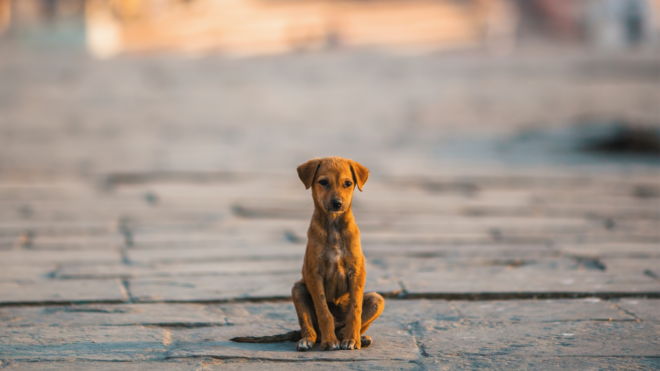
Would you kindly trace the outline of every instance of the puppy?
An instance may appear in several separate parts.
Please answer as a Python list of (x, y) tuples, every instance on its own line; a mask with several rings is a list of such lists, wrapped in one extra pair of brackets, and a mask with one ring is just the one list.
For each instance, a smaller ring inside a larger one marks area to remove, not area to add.
[(293, 285), (292, 296), (302, 330), (280, 335), (257, 337), (238, 337), (230, 340), (240, 342), (255, 342), (259, 343), (289, 341), (297, 341), (297, 351), (309, 351), (315, 342), (321, 342), (321, 350), (358, 349), (372, 345), (372, 339), (364, 334), (374, 320), (379, 317), (384, 308), (384, 299), (377, 293), (363, 294), (366, 277), (365, 260), (361, 248), (359, 232), (352, 213), (351, 206), (355, 186), (361, 191), (369, 176), (368, 169), (354, 161), (337, 157), (327, 157), (322, 159), (311, 159), (297, 168), (298, 176), (307, 189), (312, 188), (314, 211), (308, 232), (308, 241), (302, 271), (302, 279)]

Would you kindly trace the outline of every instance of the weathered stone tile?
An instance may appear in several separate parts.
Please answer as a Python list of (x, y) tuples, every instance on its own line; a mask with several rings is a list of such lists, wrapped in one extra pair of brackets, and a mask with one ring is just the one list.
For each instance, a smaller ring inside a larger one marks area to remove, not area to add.
[(651, 321), (660, 322), (660, 300), (654, 299), (622, 299), (618, 304), (623, 309), (643, 321)]
[(43, 250), (64, 250), (69, 249), (73, 250), (90, 249), (115, 249), (124, 244), (124, 237), (118, 234), (104, 235), (81, 236), (77, 235), (49, 236), (41, 236), (35, 233), (35, 236), (29, 242), (30, 249)]
[(176, 248), (142, 249), (129, 249), (128, 254), (129, 260), (134, 263), (147, 264), (159, 262), (193, 262), (229, 259), (302, 259), (305, 252), (305, 245), (283, 244), (272, 244), (268, 246), (256, 247), (237, 246), (235, 247), (223, 247), (223, 246), (199, 248), (187, 248), (183, 246)]
[(274, 361), (311, 361), (318, 360), (329, 361), (333, 360), (358, 361), (366, 361), (399, 360), (404, 361), (417, 359), (418, 351), (414, 340), (408, 331), (392, 324), (383, 324), (374, 323), (367, 333), (374, 339), (374, 346), (356, 351), (321, 351), (318, 345), (310, 352), (298, 352), (295, 348), (295, 343), (255, 344), (235, 343), (228, 340), (232, 337), (242, 335), (253, 335), (260, 336), (279, 330), (275, 328), (258, 328), (243, 326), (220, 327), (181, 331), (176, 334), (178, 340), (168, 353), (167, 358), (198, 357), (244, 358), (249, 360)]
[(615, 303), (594, 299), (577, 299), (573, 300), (521, 300), (476, 302), (472, 301), (455, 301), (451, 302), (452, 307), (458, 311), (462, 317), (472, 322), (549, 322), (572, 321), (621, 321), (635, 321), (634, 317), (619, 309)]
[(589, 370), (593, 369), (602, 370), (655, 370), (660, 368), (660, 361), (656, 358), (622, 357), (581, 357), (577, 356), (565, 357), (551, 357), (527, 356), (523, 355), (513, 357), (488, 355), (490, 356), (456, 356), (436, 358), (425, 358), (419, 363), (427, 370), (431, 371), (440, 370), (553, 370)]
[(154, 263), (147, 265), (127, 265), (123, 264), (107, 265), (80, 265), (64, 266), (58, 270), (55, 276), (59, 278), (130, 278), (184, 276), (207, 275), (261, 274), (276, 274), (301, 272), (302, 266), (302, 260), (296, 259), (286, 260), (269, 260), (217, 262), (206, 263), (202, 262), (177, 264)]
[(633, 276), (642, 275), (651, 278), (656, 278), (660, 283), (660, 258), (606, 258), (601, 260), (607, 271), (619, 275)]
[(118, 280), (43, 280), (45, 281), (20, 283), (21, 282), (0, 282), (0, 304), (37, 303), (58, 303), (81, 302), (121, 302), (129, 300), (121, 284)]
[(117, 361), (107, 360), (92, 361), (84, 360), (74, 360), (69, 359), (62, 361), (15, 362), (8, 363), (4, 368), (9, 370), (22, 371), (85, 371), (89, 370), (102, 371), (114, 371), (119, 369), (129, 371), (154, 371), (195, 370), (205, 367), (204, 361), (200, 360), (182, 361), (145, 361), (137, 360), (137, 361), (121, 359), (121, 365)]
[(77, 250), (73, 251), (69, 250), (59, 251), (21, 250), (16, 250), (0, 251), (0, 266), (23, 266), (46, 265), (62, 264), (103, 263), (116, 263), (121, 262), (121, 256), (118, 248), (111, 250)]
[(620, 243), (604, 242), (601, 243), (571, 244), (558, 246), (565, 256), (580, 256), (608, 258), (660, 258), (660, 250), (657, 242), (649, 243), (619, 242)]
[(239, 362), (235, 360), (231, 361), (218, 361), (204, 365), (207, 370), (261, 370), (286, 371), (290, 370), (295, 371), (334, 371), (339, 369), (352, 370), (391, 370), (396, 371), (415, 370), (419, 370), (419, 366), (409, 361), (398, 361), (394, 360), (384, 361), (365, 361), (349, 359), (347, 360), (338, 360), (334, 362), (325, 360), (323, 362), (303, 361), (293, 362), (269, 362), (244, 360)]
[(281, 274), (279, 275), (243, 275), (221, 276), (179, 277), (146, 279), (133, 279), (129, 281), (129, 290), (133, 298), (138, 301), (202, 301), (225, 300), (249, 298), (290, 298), (292, 285), (301, 278), (301, 274)]
[(482, 244), (459, 244), (455, 243), (447, 244), (372, 244), (367, 243), (362, 245), (363, 253), (371, 260), (379, 259), (390, 256), (400, 259), (399, 257), (422, 258), (428, 259), (435, 257), (451, 258), (456, 259), (462, 258), (499, 259), (538, 259), (555, 257), (559, 255), (559, 250), (541, 244), (533, 245)]
[(63, 306), (31, 307), (12, 307), (0, 308), (0, 327), (53, 326), (77, 326), (146, 325), (169, 327), (204, 326), (217, 326), (226, 324), (226, 318), (223, 311), (214, 307), (197, 304), (160, 304), (108, 304)]
[(19, 361), (59, 361), (92, 360), (121, 361), (162, 359), (169, 343), (169, 329), (151, 328), (136, 326), (108, 326), (70, 327), (48, 326), (49, 327), (0, 328), (0, 352), (4, 360)]
[(120, 366), (116, 362), (100, 361), (36, 362), (16, 362), (8, 363), (5, 368), (9, 370), (22, 371), (85, 371), (89, 370), (114, 371), (118, 369), (130, 371), (145, 371), (196, 370), (200, 369), (212, 371), (217, 370), (233, 370), (314, 371), (334, 371), (338, 369), (359, 370), (387, 370), (402, 371), (419, 369), (419, 365), (405, 361), (345, 361), (339, 360), (335, 362), (313, 362), (307, 361), (293, 362), (265, 362), (261, 360), (231, 359), (203, 359), (198, 360), (174, 359), (163, 361), (142, 362), (138, 361), (122, 362)]
[(428, 300), (424, 299), (414, 300), (404, 300), (385, 298), (385, 308), (381, 316), (376, 322), (381, 321), (388, 323), (397, 323), (402, 326), (406, 326), (411, 323), (430, 319), (447, 322), (460, 322), (465, 320), (460, 312), (455, 309), (448, 301), (440, 300)]
[(55, 265), (48, 266), (47, 264), (43, 266), (3, 266), (0, 270), (0, 282), (5, 281), (17, 281), (21, 282), (32, 281), (40, 281), (50, 277), (54, 273), (56, 269)]
[(635, 293), (660, 292), (660, 281), (644, 275), (622, 274), (601, 269), (596, 265), (592, 267), (573, 259), (504, 260), (457, 260), (436, 258), (438, 259), (384, 259), (385, 265), (392, 265), (391, 269), (400, 277), (405, 290), (411, 294), (421, 294), (448, 293), (455, 294), (476, 293), (507, 293), (511, 295), (526, 293), (549, 293), (630, 292)]
[(292, 302), (261, 302), (257, 303), (229, 303), (213, 305), (208, 305), (207, 310), (212, 311), (220, 311), (225, 317), (228, 324), (233, 325), (256, 325), (255, 328), (267, 328), (270, 326), (275, 325), (288, 331), (298, 329), (299, 327), (295, 308)]
[(606, 321), (595, 322), (589, 321), (577, 321), (542, 323), (500, 323), (466, 324), (447, 323), (442, 321), (427, 320), (411, 323), (411, 331), (415, 334), (426, 354), (435, 357), (460, 356), (510, 356), (514, 357), (537, 356), (564, 356), (605, 357), (634, 356), (657, 357), (660, 353), (660, 339), (656, 336), (660, 328), (657, 323), (649, 323)]
[(635, 277), (623, 276), (601, 272), (565, 272), (559, 277), (548, 275), (548, 272), (515, 271), (490, 272), (486, 269), (475, 269), (465, 272), (430, 272), (412, 273), (400, 276), (407, 293), (420, 295), (446, 293), (452, 294), (481, 293), (505, 293), (510, 295), (529, 293), (609, 293), (616, 292), (639, 293), (660, 292), (660, 283), (644, 276)]
[(477, 323), (482, 322), (547, 322), (570, 321), (622, 321), (635, 321), (635, 317), (618, 308), (616, 303), (597, 299), (543, 300), (472, 301), (460, 301), (428, 300), (424, 299), (412, 300), (386, 299), (386, 307), (382, 315), (385, 321), (414, 321), (434, 320), (446, 322), (464, 322), (468, 321)]

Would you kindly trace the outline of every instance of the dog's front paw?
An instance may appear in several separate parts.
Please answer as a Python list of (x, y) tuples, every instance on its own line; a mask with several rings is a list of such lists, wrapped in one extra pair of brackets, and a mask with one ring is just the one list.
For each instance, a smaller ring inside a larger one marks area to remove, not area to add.
[(366, 347), (364, 348), (371, 346), (373, 342), (372, 338), (368, 337), (370, 336), (363, 335), (362, 337), (361, 335), (361, 347)]
[(343, 350), (347, 350), (360, 349), (361, 344), (360, 340), (350, 339), (344, 339), (341, 343), (341, 349)]
[(321, 344), (321, 349), (325, 351), (337, 350), (340, 349), (340, 345), (339, 341), (335, 339), (336, 340), (323, 341)]
[(311, 339), (307, 338), (300, 339), (297, 343), (296, 347), (298, 351), (307, 351), (312, 349), (314, 343)]

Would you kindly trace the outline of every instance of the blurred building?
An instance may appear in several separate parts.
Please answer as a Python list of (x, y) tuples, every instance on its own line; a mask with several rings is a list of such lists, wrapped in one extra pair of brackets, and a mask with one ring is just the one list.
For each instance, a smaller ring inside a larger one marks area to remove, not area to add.
[(78, 17), (85, 21), (84, 39), (88, 49), (96, 56), (106, 57), (122, 53), (141, 53), (159, 51), (194, 53), (219, 52), (235, 55), (262, 54), (333, 48), (374, 47), (429, 49), (484, 47), (495, 53), (507, 53), (514, 49), (519, 39), (534, 35), (564, 41), (589, 43), (600, 48), (619, 48), (635, 45), (657, 45), (660, 0), (312, 0), (0, 0), (0, 31), (25, 28), (35, 24), (66, 18)]
[(167, 50), (192, 52), (219, 51), (234, 54), (260, 54), (339, 47), (374, 46), (423, 47), (458, 47), (473, 45), (479, 41), (484, 14), (483, 9), (493, 3), (501, 3), (501, 0), (487, 1), (388, 0), (381, 1), (294, 0), (90, 0), (88, 4), (87, 16), (90, 38), (90, 48), (101, 54), (117, 51), (140, 52), (158, 50)]

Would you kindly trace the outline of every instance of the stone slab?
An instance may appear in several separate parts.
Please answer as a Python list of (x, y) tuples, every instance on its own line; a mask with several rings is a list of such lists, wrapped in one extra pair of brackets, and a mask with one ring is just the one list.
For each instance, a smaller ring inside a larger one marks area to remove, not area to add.
[(36, 282), (0, 282), (0, 305), (5, 304), (29, 304), (64, 303), (87, 302), (123, 302), (129, 299), (123, 287), (119, 280), (45, 280)]
[(10, 307), (0, 308), (0, 327), (55, 326), (55, 327), (70, 326), (160, 326), (166, 328), (205, 326), (221, 326), (227, 324), (226, 317), (222, 310), (213, 306), (209, 306), (197, 304), (176, 304), (160, 303), (158, 304), (144, 304), (82, 305), (35, 307)]
[(121, 262), (121, 256), (119, 249), (97, 250), (75, 250), (53, 251), (24, 250), (14, 250), (0, 251), (0, 266), (23, 266), (46, 265), (62, 264), (105, 263), (116, 263)]
[(595, 298), (568, 300), (523, 300), (476, 302), (457, 301), (451, 302), (452, 307), (458, 311), (462, 317), (471, 322), (548, 322), (581, 321), (635, 321), (635, 317), (628, 314), (619, 308), (616, 303)]
[(654, 278), (660, 282), (660, 258), (646, 258), (642, 259), (638, 258), (606, 258), (601, 260), (608, 272), (616, 274), (635, 276), (636, 275), (642, 275), (650, 278)]
[[(321, 351), (318, 344), (309, 352), (298, 352), (295, 348), (295, 343), (257, 344), (234, 343), (227, 340), (232, 337), (254, 333), (254, 327), (240, 326), (209, 328), (194, 330), (187, 330), (177, 334), (178, 338), (173, 348), (168, 353), (167, 358), (206, 357), (233, 358), (241, 358), (264, 361), (339, 361), (373, 361), (394, 360), (405, 361), (416, 360), (418, 356), (418, 350), (413, 338), (407, 330), (399, 328), (395, 324), (374, 323), (369, 330), (368, 334), (374, 339), (374, 346), (356, 351)], [(269, 332), (261, 330), (255, 336), (260, 336)]]
[(454, 356), (437, 358), (427, 358), (418, 363), (427, 371), (446, 370), (656, 370), (660, 368), (660, 361), (655, 357), (581, 357), (577, 356), (567, 357), (514, 356), (516, 357), (490, 356), (464, 356), (458, 357)]
[(627, 313), (619, 307), (617, 302), (591, 298), (586, 299), (554, 300), (516, 300), (494, 301), (453, 301), (420, 299), (414, 300), (386, 299), (386, 306), (382, 315), (383, 321), (407, 321), (412, 322), (430, 320), (441, 321), (446, 324), (460, 325), (466, 323), (502, 323), (529, 322), (534, 323), (576, 321), (636, 321), (636, 317)]
[(405, 244), (401, 245), (395, 244), (363, 244), (362, 248), (366, 257), (373, 261), (390, 256), (399, 259), (399, 257), (424, 258), (425, 259), (437, 257), (448, 258), (475, 258), (510, 259), (533, 258), (555, 257), (561, 254), (559, 250), (544, 244), (533, 244), (519, 245), (497, 244), (493, 243), (487, 244), (459, 244), (455, 243), (443, 244)]
[(413, 323), (411, 327), (425, 353), (433, 357), (498, 356), (523, 357), (533, 356), (624, 357), (660, 357), (660, 339), (657, 335), (660, 330), (660, 325), (652, 322), (642, 323), (637, 322), (603, 321), (598, 322), (586, 321), (578, 321), (539, 323), (496, 323), (448, 325), (442, 321), (425, 320)]
[(627, 312), (643, 321), (647, 321), (660, 322), (660, 300), (648, 299), (623, 299), (618, 304), (621, 308), (627, 311)]
[[(232, 370), (313, 371), (335, 371), (339, 368), (347, 367), (352, 370), (390, 370), (399, 371), (416, 370), (420, 367), (416, 364), (404, 361), (369, 361), (355, 362), (351, 361), (321, 362), (313, 362), (303, 361), (298, 363), (286, 362), (273, 362), (265, 363), (260, 360), (230, 359), (220, 359), (182, 360), (178, 359), (158, 362), (122, 362), (119, 369), (129, 371), (154, 371), (187, 370)], [(71, 362), (14, 362), (6, 364), (5, 369), (19, 371), (86, 371), (90, 370), (101, 371), (115, 371), (119, 367), (116, 362), (88, 361), (75, 361)]]
[(472, 294), (501, 294), (513, 297), (517, 295), (536, 295), (540, 296), (552, 292), (554, 296), (591, 293), (624, 293), (635, 294), (660, 293), (660, 282), (644, 276), (626, 276), (597, 272), (565, 272), (558, 276), (548, 275), (548, 272), (515, 272), (509, 271), (493, 272), (483, 268), (460, 272), (429, 272), (411, 273), (401, 277), (402, 283), (406, 292), (413, 295)]
[(68, 327), (51, 326), (47, 327), (9, 328), (0, 328), (0, 359), (15, 361), (68, 361), (83, 360), (128, 361), (138, 360), (143, 361), (163, 358), (168, 344), (169, 330), (160, 328), (151, 328), (136, 326), (110, 326)]
[(146, 265), (127, 265), (123, 264), (105, 265), (80, 265), (64, 266), (57, 270), (55, 277), (68, 279), (93, 278), (130, 278), (184, 276), (213, 275), (258, 274), (271, 274), (294, 273), (301, 271), (302, 261), (297, 259), (271, 260), (219, 262), (203, 263), (205, 262), (179, 264), (175, 263), (171, 264), (157, 263)]
[(642, 259), (647, 258), (660, 258), (660, 250), (657, 242), (649, 243), (642, 243), (626, 242), (622, 241), (617, 243), (608, 242), (577, 244), (562, 244), (558, 247), (565, 256), (589, 256), (605, 258), (638, 258)]
[(272, 244), (268, 246), (254, 247), (247, 246), (225, 247), (220, 246), (199, 248), (189, 248), (185, 246), (174, 248), (169, 247), (165, 248), (151, 249), (129, 249), (128, 254), (129, 260), (134, 263), (145, 264), (171, 262), (200, 262), (244, 259), (302, 259), (305, 252), (305, 245), (283, 244)]
[(507, 293), (512, 295), (518, 293), (604, 293), (617, 292), (640, 293), (653, 293), (660, 292), (660, 281), (641, 274), (616, 271), (602, 270), (595, 264), (590, 265), (573, 259), (559, 258), (553, 259), (519, 260), (503, 259), (499, 260), (463, 259), (443, 259), (439, 258), (423, 259), (383, 259), (383, 263), (398, 275), (407, 293), (416, 295), (486, 293)]
[(56, 270), (56, 265), (44, 265), (42, 266), (3, 266), (0, 270), (0, 282), (5, 281), (11, 281), (26, 282), (43, 280), (49, 278)]
[(205, 276), (193, 277), (181, 277), (141, 279), (129, 279), (129, 290), (134, 300), (143, 302), (156, 301), (220, 301), (237, 299), (262, 298), (290, 298), (292, 285), (301, 278), (300, 272), (296, 274), (262, 275)]

